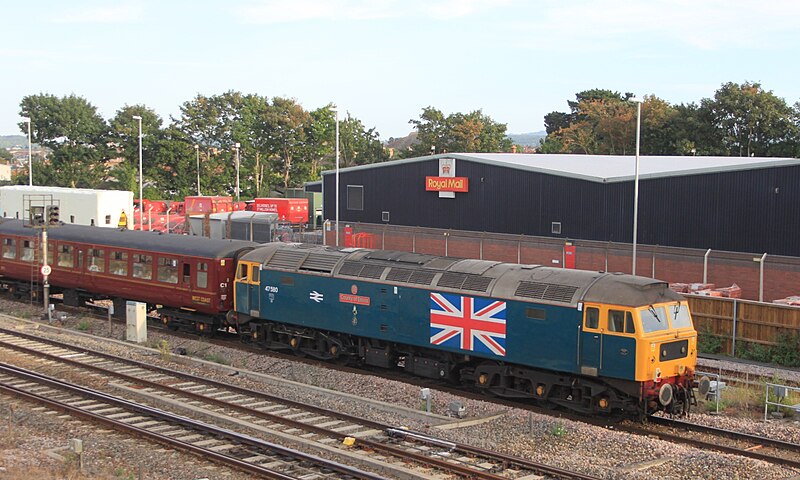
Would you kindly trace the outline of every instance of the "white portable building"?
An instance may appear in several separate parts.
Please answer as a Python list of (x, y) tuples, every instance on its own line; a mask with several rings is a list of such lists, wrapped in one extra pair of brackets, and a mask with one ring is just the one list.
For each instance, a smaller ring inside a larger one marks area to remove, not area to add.
[(121, 217), (124, 211), (127, 228), (133, 228), (133, 193), (129, 191), (86, 189), (58, 187), (14, 185), (0, 187), (0, 214), (7, 218), (29, 219), (28, 209), (32, 206), (45, 206), (51, 203), (59, 206), (61, 222), (68, 224), (93, 225), (101, 227), (118, 228)]

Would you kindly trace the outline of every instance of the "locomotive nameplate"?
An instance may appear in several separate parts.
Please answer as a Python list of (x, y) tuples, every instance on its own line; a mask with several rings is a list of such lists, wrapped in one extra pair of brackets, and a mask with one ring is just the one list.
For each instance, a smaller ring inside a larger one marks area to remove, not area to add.
[(356, 305), (369, 306), (371, 302), (370, 297), (343, 293), (339, 293), (339, 301), (343, 303), (347, 303)]

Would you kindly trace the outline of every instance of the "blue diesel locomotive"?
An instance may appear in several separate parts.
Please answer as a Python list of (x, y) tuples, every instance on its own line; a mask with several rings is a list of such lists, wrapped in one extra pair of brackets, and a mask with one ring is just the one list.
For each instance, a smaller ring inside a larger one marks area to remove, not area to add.
[(378, 367), (403, 369), (412, 374), (472, 385), (496, 396), (531, 399), (588, 414), (648, 415), (660, 410), (685, 413), (694, 401), (697, 336), (686, 301), (661, 281), (623, 274), (571, 270), (401, 252), (335, 248), (295, 244), (267, 244), (239, 256), (235, 280), (233, 323), (246, 340), (273, 349), (285, 349), (324, 360), (355, 361)]

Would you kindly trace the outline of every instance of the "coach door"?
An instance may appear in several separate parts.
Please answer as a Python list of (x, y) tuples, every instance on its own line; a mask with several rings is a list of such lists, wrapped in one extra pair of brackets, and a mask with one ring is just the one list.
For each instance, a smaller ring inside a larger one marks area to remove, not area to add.
[(579, 363), (581, 375), (598, 376), (599, 370), (601, 366), (602, 342), (602, 331), (600, 328), (600, 311), (598, 307), (588, 306), (584, 308), (584, 317), (582, 327), (579, 333)]
[(239, 262), (236, 279), (236, 311), (242, 313), (246, 313), (254, 317), (260, 316), (260, 263), (243, 262)]

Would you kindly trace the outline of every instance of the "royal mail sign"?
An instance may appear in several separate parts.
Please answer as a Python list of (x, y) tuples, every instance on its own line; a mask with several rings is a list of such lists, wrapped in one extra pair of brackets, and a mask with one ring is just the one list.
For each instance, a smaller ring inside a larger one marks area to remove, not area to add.
[(468, 192), (468, 177), (444, 177), (426, 176), (426, 191), (453, 192)]

